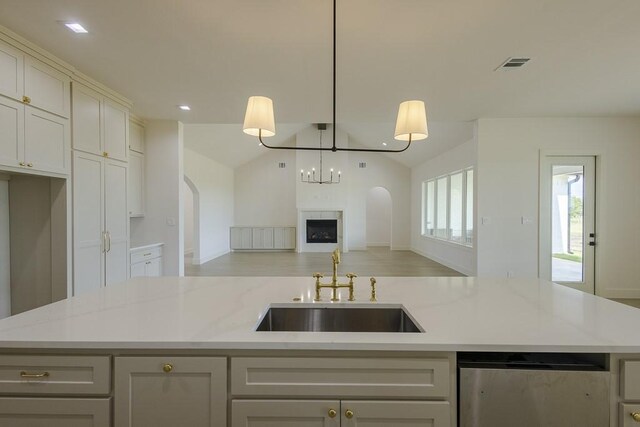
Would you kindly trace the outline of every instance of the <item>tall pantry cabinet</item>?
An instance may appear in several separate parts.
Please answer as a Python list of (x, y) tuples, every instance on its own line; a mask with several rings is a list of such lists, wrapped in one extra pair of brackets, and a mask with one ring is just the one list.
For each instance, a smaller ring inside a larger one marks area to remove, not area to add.
[(124, 281), (128, 278), (129, 226), (129, 212), (127, 203), (129, 112), (127, 108), (86, 86), (73, 81), (72, 86), (73, 210), (74, 252), (74, 295), (92, 291), (104, 286)]

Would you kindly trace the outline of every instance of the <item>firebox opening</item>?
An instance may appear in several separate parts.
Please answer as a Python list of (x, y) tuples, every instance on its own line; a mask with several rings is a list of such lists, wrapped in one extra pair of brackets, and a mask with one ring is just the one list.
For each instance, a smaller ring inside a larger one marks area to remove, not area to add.
[(306, 243), (337, 243), (337, 219), (324, 219), (320, 220), (308, 219), (306, 222)]

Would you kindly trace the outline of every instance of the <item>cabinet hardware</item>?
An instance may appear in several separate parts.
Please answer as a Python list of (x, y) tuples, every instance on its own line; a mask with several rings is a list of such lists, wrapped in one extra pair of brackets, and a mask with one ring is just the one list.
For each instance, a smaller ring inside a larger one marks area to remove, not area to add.
[(28, 104), (32, 103), (31, 102), (31, 98), (28, 96), (23, 96), (22, 99), (23, 103)]
[(25, 162), (19, 162), (19, 165), (22, 166), (26, 166)]
[(148, 265), (151, 264), (151, 261), (148, 261), (144, 264)]
[(371, 294), (370, 301), (373, 302), (377, 302), (376, 293), (376, 279), (373, 277), (370, 278), (371, 288)]
[(27, 163), (28, 168), (29, 167), (33, 167), (33, 164), (31, 163)]
[(335, 418), (337, 414), (337, 411), (334, 409), (329, 409), (328, 414), (329, 417), (331, 418)]
[(103, 152), (102, 154), (104, 158), (105, 156), (105, 158), (109, 156), (108, 152)]
[(20, 377), (23, 378), (31, 378), (35, 379), (40, 378), (45, 378), (50, 376), (49, 372), (35, 373), (29, 373), (25, 371), (21, 371), (20, 373)]
[(354, 412), (349, 409), (348, 408), (345, 412), (345, 416), (347, 419), (351, 419), (354, 415)]
[(165, 373), (169, 373), (172, 372), (173, 368), (174, 367), (170, 364), (164, 364), (162, 369)]
[(632, 412), (630, 415), (634, 421), (639, 422), (640, 422), (640, 412)]
[(146, 257), (146, 256), (150, 256), (153, 254), (151, 253), (146, 253), (142, 255)]
[(111, 236), (109, 231), (108, 231), (104, 234), (106, 234), (107, 242), (106, 252), (110, 252), (111, 248)]

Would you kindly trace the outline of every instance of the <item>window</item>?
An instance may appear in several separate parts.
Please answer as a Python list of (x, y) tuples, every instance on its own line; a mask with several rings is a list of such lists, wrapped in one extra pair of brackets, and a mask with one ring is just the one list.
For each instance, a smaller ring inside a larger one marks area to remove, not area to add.
[(473, 222), (473, 201), (474, 193), (473, 182), (474, 176), (472, 168), (442, 176), (423, 182), (422, 229), (422, 235), (437, 238), (472, 247), (474, 238)]

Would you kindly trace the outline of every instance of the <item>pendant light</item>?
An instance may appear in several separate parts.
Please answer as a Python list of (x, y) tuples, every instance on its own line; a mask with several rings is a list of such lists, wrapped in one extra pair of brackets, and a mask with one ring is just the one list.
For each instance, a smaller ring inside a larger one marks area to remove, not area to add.
[(275, 136), (275, 124), (272, 99), (262, 96), (253, 96), (249, 98), (243, 127), (243, 131), (249, 135), (256, 136), (264, 147), (271, 149), (321, 151), (376, 152), (398, 153), (407, 150), (413, 141), (426, 139), (428, 135), (426, 111), (424, 102), (419, 100), (404, 101), (399, 106), (394, 135), (395, 139), (401, 141), (407, 141), (407, 145), (400, 149), (376, 149), (344, 148), (336, 146), (336, 0), (333, 0), (333, 95), (332, 126), (333, 142), (331, 147), (270, 146), (265, 143), (263, 138)]

